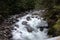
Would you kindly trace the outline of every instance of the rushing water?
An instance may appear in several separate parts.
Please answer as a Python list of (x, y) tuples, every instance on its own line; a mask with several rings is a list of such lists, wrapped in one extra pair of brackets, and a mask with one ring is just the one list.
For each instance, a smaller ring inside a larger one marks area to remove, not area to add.
[[(26, 15), (22, 17), (20, 17), (18, 18), (19, 22), (17, 22), (13, 25), (14, 27), (12, 31), (12, 35), (13, 35), (12, 39), (15, 40), (46, 40), (48, 38), (47, 33), (48, 31), (47, 26), (48, 28), (48, 24), (45, 20), (44, 21), (42, 17), (40, 17), (38, 13), (40, 12), (36, 11), (33, 11), (35, 12), (30, 12)], [(38, 14), (38, 15), (37, 16), (37, 14)]]

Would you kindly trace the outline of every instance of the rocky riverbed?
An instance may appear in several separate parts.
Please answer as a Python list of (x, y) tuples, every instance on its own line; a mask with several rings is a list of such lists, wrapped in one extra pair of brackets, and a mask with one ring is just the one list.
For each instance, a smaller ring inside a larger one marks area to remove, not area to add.
[[(40, 13), (44, 13), (44, 10), (40, 11), (42, 10), (37, 11), (36, 10), (32, 11), (28, 12), (29, 11), (23, 12), (20, 14), (13, 15), (9, 17), (9, 18), (4, 20), (2, 24), (1, 22), (0, 29), (0, 40), (13, 40), (11, 39), (12, 37), (11, 31), (12, 32), (11, 30), (13, 30), (12, 24), (13, 25), (20, 20), (17, 19), (21, 17), (22, 17), (27, 14), (30, 13), (34, 12), (33, 13), (33, 15), (37, 15), (41, 16), (44, 15)], [(29, 18), (26, 19), (29, 20)], [(23, 22), (23, 24), (24, 24), (24, 23)], [(17, 25), (16, 24), (16, 26), (17, 26)]]
[[(21, 17), (29, 13), (28, 11), (24, 12), (26, 13), (22, 12), (19, 14), (13, 15), (3, 21), (0, 26), (0, 40), (10, 40), (11, 36), (12, 38), (11, 31), (13, 28), (10, 26), (17, 22), (20, 21), (16, 19), (20, 17)], [(37, 12), (40, 16), (39, 12), (40, 13), (44, 11), (45, 10), (41, 11), (42, 10), (38, 11), (34, 10), (36, 12), (32, 13), (36, 15)], [(31, 10), (30, 13), (32, 12)]]

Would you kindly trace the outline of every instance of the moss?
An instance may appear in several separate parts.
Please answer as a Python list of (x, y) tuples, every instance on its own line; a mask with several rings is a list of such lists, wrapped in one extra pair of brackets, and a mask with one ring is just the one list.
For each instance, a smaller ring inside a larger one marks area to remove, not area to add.
[(58, 20), (54, 26), (52, 27), (54, 28), (58, 31), (60, 31), (60, 19), (58, 19)]
[(53, 7), (56, 9), (60, 9), (60, 5), (57, 5)]
[(59, 36), (60, 34), (60, 19), (57, 20), (57, 21), (49, 30), (50, 35), (55, 36)]

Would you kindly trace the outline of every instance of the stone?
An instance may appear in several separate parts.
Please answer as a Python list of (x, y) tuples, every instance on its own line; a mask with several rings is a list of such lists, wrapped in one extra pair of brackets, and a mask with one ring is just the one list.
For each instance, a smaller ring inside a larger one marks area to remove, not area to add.
[(27, 25), (27, 22), (25, 21), (22, 22), (23, 25)]
[(26, 18), (27, 22), (28, 21), (32, 19), (29, 17)]

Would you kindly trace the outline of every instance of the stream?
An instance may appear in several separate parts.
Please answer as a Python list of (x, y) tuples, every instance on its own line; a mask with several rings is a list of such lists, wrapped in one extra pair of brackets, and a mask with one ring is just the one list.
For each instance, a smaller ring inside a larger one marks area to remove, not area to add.
[(36, 11), (31, 12), (33, 11), (27, 12), (25, 13), (29, 13), (21, 17), (17, 18), (19, 21), (12, 25), (13, 29), (12, 31), (11, 29), (12, 33), (11, 31), (12, 36), (12, 40), (46, 40), (48, 37), (47, 32), (48, 34), (48, 24), (46, 20), (42, 20), (44, 19), (41, 17), (43, 11), (44, 13), (44, 10), (41, 11), (42, 10)]
[[(31, 11), (27, 12), (29, 11), (24, 12), (24, 13), (22, 17), (19, 13), (19, 16), (18, 14), (14, 16), (14, 15), (9, 19), (13, 19), (12, 23), (11, 21), (7, 23), (8, 24), (9, 23), (9, 26), (11, 22), (13, 25), (10, 27), (12, 27), (11, 34), (12, 35), (11, 40), (60, 40), (60, 36), (51, 38), (49, 38), (48, 31), (49, 29), (47, 21), (45, 20), (44, 19), (42, 16), (43, 15), (45, 10), (33, 10), (35, 11)], [(14, 20), (14, 18), (15, 18), (15, 19)]]

